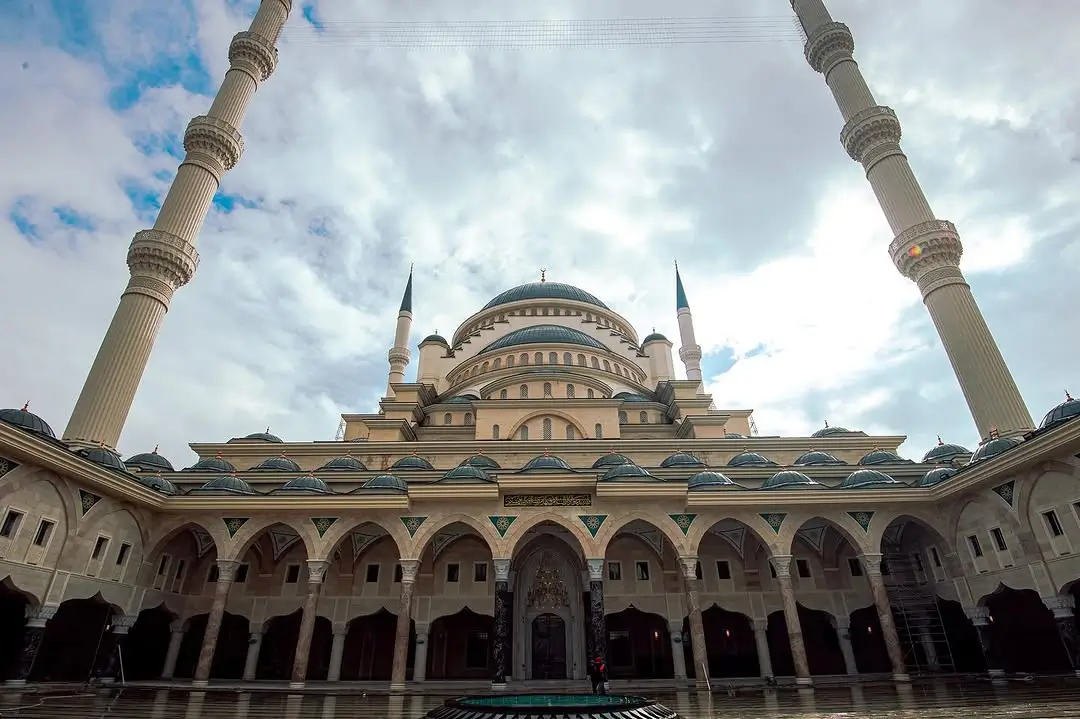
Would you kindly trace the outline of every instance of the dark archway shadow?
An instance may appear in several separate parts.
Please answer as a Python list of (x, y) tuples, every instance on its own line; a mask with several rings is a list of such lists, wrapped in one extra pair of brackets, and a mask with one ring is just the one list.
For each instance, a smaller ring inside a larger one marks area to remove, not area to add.
[(988, 670), (977, 632), (959, 602), (938, 597), (937, 601), (945, 635), (955, 671), (959, 673), (983, 673)]
[[(210, 679), (238, 679), (242, 677), (247, 654), (250, 635), (249, 619), (225, 611), (210, 672)], [(179, 652), (174, 677), (179, 678), (193, 678), (208, 618), (207, 613), (190, 617)]]
[(26, 625), (26, 612), (32, 603), (25, 595), (9, 585), (8, 580), (0, 582), (0, 681), (14, 678), (22, 646), (24, 629)]
[(877, 611), (873, 605), (853, 611), (849, 616), (849, 635), (857, 670), (861, 673), (892, 673), (892, 668), (885, 643)]
[[(750, 618), (744, 614), (727, 610), (715, 604), (702, 612), (702, 619), (708, 658), (709, 672), (711, 677), (760, 677), (760, 666), (752, 622)], [(693, 676), (690, 672), (693, 661), (693, 653), (690, 641), (684, 644), (688, 675)], [(684, 637), (689, 636), (688, 618), (684, 623)]]
[(674, 678), (674, 668), (671, 639), (667, 621), (661, 615), (645, 612), (631, 606), (626, 609), (606, 616), (605, 622), (608, 639), (607, 650), (607, 660), (609, 677), (619, 679), (629, 679)]
[(485, 679), (492, 677), (494, 638), (494, 618), (476, 613), (466, 607), (454, 614), (437, 618), (430, 626), (426, 674), (428, 680)]
[[(387, 681), (391, 679), (396, 631), (397, 615), (382, 608), (373, 614), (356, 617), (350, 621), (343, 649), (341, 680)], [(406, 680), (411, 679), (414, 661), (416, 640), (415, 623), (410, 620), (410, 637), (407, 663)]]
[[(287, 615), (279, 615), (267, 621), (256, 665), (255, 679), (260, 680), (290, 681), (292, 677), (300, 626), (302, 619), (302, 610), (298, 609)], [(333, 637), (332, 623), (323, 616), (315, 616), (308, 658), (305, 680), (326, 680), (328, 676)]]
[(104, 636), (114, 614), (113, 607), (98, 596), (87, 599), (70, 599), (60, 604), (55, 615), (48, 623), (29, 678), (33, 682), (86, 682), (94, 668), (99, 649), (104, 643)]
[[(799, 615), (810, 674), (819, 675), (846, 674), (846, 670), (837, 632), (829, 615), (823, 611), (810, 609), (798, 604)], [(794, 676), (795, 670), (783, 611), (775, 611), (768, 616), (767, 635), (774, 674), (776, 676)]]
[(122, 646), (121, 660), (125, 679), (130, 681), (156, 679), (161, 677), (171, 635), (170, 625), (176, 616), (162, 606), (143, 610), (138, 616)]
[(1052, 613), (1041, 600), (1037, 592), (1028, 589), (1018, 590), (1002, 587), (985, 600), (985, 604), (990, 611), (993, 637), (1006, 672), (1015, 673), (1054, 673), (1071, 671), (1071, 667), (1063, 645)]

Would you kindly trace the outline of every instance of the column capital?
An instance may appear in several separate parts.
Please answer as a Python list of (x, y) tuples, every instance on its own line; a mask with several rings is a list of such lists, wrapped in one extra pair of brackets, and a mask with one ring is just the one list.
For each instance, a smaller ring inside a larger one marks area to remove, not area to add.
[(835, 617), (837, 632), (842, 636), (846, 632), (850, 630), (850, 617)]
[(310, 560), (306, 560), (308, 575), (308, 584), (321, 584), (325, 578), (325, 574), (329, 567), (329, 562), (322, 560)]
[(604, 579), (604, 572), (605, 558), (590, 558), (586, 560), (588, 569), (590, 582), (602, 582)]
[(415, 583), (420, 565), (420, 560), (411, 559), (409, 560), (398, 560), (402, 570), (402, 576), (401, 580), (403, 584), (411, 584)]
[(1071, 595), (1059, 595), (1047, 597), (1041, 597), (1042, 601), (1047, 608), (1051, 610), (1055, 619), (1074, 618), (1075, 597)]
[(215, 561), (218, 569), (218, 583), (230, 583), (234, 581), (240, 562), (235, 560), (222, 560), (220, 559)]
[(113, 618), (111, 622), (111, 631), (115, 634), (127, 634), (131, 628), (136, 622), (138, 618), (137, 615), (122, 615)]
[(858, 558), (863, 567), (868, 578), (879, 578), (882, 576), (881, 565), (883, 555), (879, 553), (866, 553), (858, 555)]
[(170, 632), (174, 634), (182, 634), (186, 633), (186, 619), (178, 618), (172, 621), (169, 626)]
[(754, 618), (752, 621), (754, 632), (766, 632), (768, 627), (768, 618)]
[(699, 560), (697, 556), (679, 556), (679, 563), (683, 578), (689, 580), (697, 580), (697, 569)]
[(770, 560), (778, 578), (787, 579), (791, 579), (791, 566), (794, 559), (793, 555), (773, 555)]
[(975, 627), (983, 626), (987, 626), (992, 623), (992, 617), (988, 608), (981, 606), (976, 606), (972, 607), (964, 607), (964, 611)]
[(508, 558), (494, 558), (493, 562), (495, 578), (495, 582), (509, 582), (509, 578), (512, 560)]
[(337, 622), (332, 624), (332, 635), (336, 637), (337, 636), (346, 636), (348, 632), (349, 628), (348, 622)]
[(195, 247), (187, 240), (164, 230), (148, 229), (137, 232), (134, 236), (127, 254), (127, 262), (131, 276), (153, 278), (168, 286), (166, 304), (173, 291), (187, 284), (192, 278), (199, 265), (200, 257)]
[(855, 113), (843, 127), (840, 137), (843, 146), (853, 160), (862, 164), (867, 172), (880, 161), (890, 156), (903, 154), (899, 143), (902, 136), (901, 126), (894, 110), (886, 106), (872, 106)]
[(262, 82), (268, 79), (275, 70), (278, 60), (278, 52), (271, 40), (257, 33), (249, 31), (243, 31), (235, 34), (229, 46), (228, 55), (232, 68), (246, 72), (257, 82)]
[(47, 605), (33, 608), (28, 605), (25, 611), (25, 616), (27, 620), (27, 627), (38, 628), (44, 628), (47, 624), (55, 615), (59, 607)]
[(844, 61), (853, 59), (855, 44), (853, 36), (849, 28), (844, 23), (836, 22), (830, 22), (818, 27), (807, 39), (804, 49), (804, 56), (809, 64), (814, 70), (827, 76), (836, 65)]
[(186, 129), (184, 137), (184, 147), (187, 154), (184, 162), (202, 167), (220, 181), (221, 177), (238, 163), (245, 148), (241, 133), (226, 121), (206, 115), (193, 117)]

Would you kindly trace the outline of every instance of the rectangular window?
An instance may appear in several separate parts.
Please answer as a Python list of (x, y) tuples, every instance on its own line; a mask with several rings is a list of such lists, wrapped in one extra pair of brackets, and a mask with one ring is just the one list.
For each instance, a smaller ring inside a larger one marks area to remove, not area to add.
[[(186, 565), (185, 560), (182, 559), (177, 562), (177, 566), (176, 571), (174, 575), (174, 579), (178, 580), (182, 578), (184, 573), (185, 567)], [(121, 549), (122, 551), (125, 545), (122, 545)]]
[(933, 563), (936, 568), (942, 567), (940, 555), (936, 547), (930, 547), (930, 555)]
[(995, 546), (998, 551), (1007, 551), (1007, 544), (1005, 538), (1001, 529), (997, 527), (990, 529), (991, 536)]
[(974, 535), (971, 535), (967, 537), (974, 557), (978, 558), (983, 556), (983, 552), (978, 537)]
[(488, 578), (488, 566), (487, 562), (476, 562), (474, 565), (474, 582), (486, 583)]
[(475, 631), (469, 631), (466, 636), (465, 657), (465, 668), (470, 669), (485, 669), (488, 667), (489, 647), (489, 636), (487, 632)]
[(117, 556), (116, 563), (117, 566), (124, 564), (131, 549), (131, 545), (126, 543), (121, 543)]
[(917, 552), (912, 554), (912, 559), (916, 569), (919, 572), (924, 572), (924, 567), (921, 555)]
[(0, 538), (11, 538), (15, 536), (18, 531), (23, 515), (22, 513), (15, 510), (9, 510), (3, 521), (2, 525), (0, 525)]
[(609, 581), (621, 581), (621, 563), (616, 561), (607, 562), (607, 577)]
[(446, 579), (447, 583), (455, 583), (459, 582), (460, 576), (460, 565), (457, 563), (447, 563)]
[(848, 560), (849, 571), (852, 577), (859, 577), (863, 576), (863, 568), (857, 557), (849, 557)]
[(34, 537), (33, 542), (34, 546), (42, 547), (46, 545), (51, 537), (52, 532), (55, 526), (54, 522), (44, 519), (43, 518), (40, 522)]
[(798, 576), (801, 578), (811, 578), (811, 569), (808, 561), (804, 559), (796, 559), (796, 565)]
[(170, 560), (170, 556), (166, 554), (161, 557), (157, 571), (157, 576), (161, 576), (165, 575)]
[(401, 583), (403, 574), (402, 568), (400, 564), (395, 564), (393, 580), (393, 583)]
[(91, 557), (92, 560), (100, 560), (106, 549), (108, 544), (108, 540), (106, 537), (99, 536), (96, 540)]
[(1042, 514), (1047, 525), (1049, 531), (1052, 537), (1059, 537), (1065, 534), (1057, 514), (1055, 510), (1050, 510)]
[(285, 583), (288, 584), (297, 584), (299, 579), (300, 567), (298, 564), (292, 564), (287, 566), (286, 570)]
[(650, 579), (649, 561), (645, 560), (635, 562), (635, 569), (636, 579), (639, 581), (646, 581)]
[(245, 563), (240, 565), (237, 569), (235, 577), (235, 583), (245, 583), (247, 578), (249, 569), (249, 565)]
[(730, 580), (732, 576), (730, 567), (730, 563), (726, 560), (717, 560), (716, 564), (718, 580)]
[(379, 581), (380, 565), (378, 564), (368, 564), (365, 571), (365, 583), (376, 583)]

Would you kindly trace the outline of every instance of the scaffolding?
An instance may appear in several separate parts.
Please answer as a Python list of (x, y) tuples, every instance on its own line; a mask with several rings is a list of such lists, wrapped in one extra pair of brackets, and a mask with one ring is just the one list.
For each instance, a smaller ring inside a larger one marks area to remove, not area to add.
[(906, 666), (911, 675), (950, 674), (956, 671), (953, 656), (936, 594), (931, 587), (922, 556), (917, 553), (907, 553), (898, 550), (885, 553), (883, 572), (887, 594), (891, 605)]

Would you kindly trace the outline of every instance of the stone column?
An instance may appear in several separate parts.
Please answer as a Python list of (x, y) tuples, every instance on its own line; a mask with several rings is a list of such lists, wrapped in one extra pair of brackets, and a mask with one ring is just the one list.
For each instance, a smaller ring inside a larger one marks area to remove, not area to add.
[(992, 618), (989, 611), (986, 607), (978, 606), (974, 607), (964, 607), (964, 611), (975, 627), (987, 666), (989, 675), (995, 679), (1004, 677), (1005, 673), (1002, 661), (999, 655), (994, 638), (992, 623)]
[(893, 109), (878, 104), (853, 57), (854, 39), (847, 25), (833, 21), (822, 0), (790, 0), (794, 10), (806, 34), (805, 57), (812, 68), (824, 75), (845, 123), (839, 139), (852, 159), (861, 163), (895, 237), (888, 250), (893, 262), (903, 275), (916, 282), (947, 353), (981, 437), (987, 438), (995, 427), (1008, 435), (1021, 434), (1034, 426), (1024, 402), (959, 267), (963, 247), (954, 224), (937, 219), (900, 146), (901, 126)]
[(12, 678), (6, 681), (6, 684), (16, 686), (25, 685), (31, 672), (48, 623), (56, 613), (58, 606), (43, 606), (35, 608), (27, 607), (26, 613), (27, 621), (23, 630), (21, 648)]
[(208, 682), (229, 592), (240, 562), (228, 560), (217, 560), (218, 574), (213, 601), (208, 615), (206, 627), (192, 683), (193, 687), (206, 687)]
[(112, 621), (111, 631), (103, 638), (98, 656), (99, 664), (99, 680), (103, 683), (110, 683), (114, 681), (121, 670), (126, 671), (123, 667), (123, 647), (130, 629), (137, 620), (137, 616), (131, 615), (116, 616)]
[(1078, 634), (1074, 611), (1075, 599), (1071, 594), (1041, 598), (1045, 605), (1052, 611), (1061, 641), (1064, 647), (1073, 672), (1080, 676), (1080, 638)]
[(185, 620), (177, 619), (170, 624), (170, 639), (166, 654), (161, 677), (163, 679), (172, 679), (175, 672), (175, 667), (186, 631), (185, 626)]
[(893, 677), (895, 681), (910, 681), (903, 655), (902, 649), (896, 628), (889, 600), (881, 571), (882, 554), (863, 554), (859, 557), (865, 571), (865, 575), (870, 587), (887, 651), (893, 671)]
[(795, 670), (797, 684), (809, 686), (812, 684), (797, 604), (790, 572), (793, 559), (792, 555), (780, 555), (772, 557), (771, 561), (777, 575), (776, 579), (783, 603), (785, 622)]
[(115, 448), (151, 352), (152, 346), (175, 291), (191, 280), (200, 260), (194, 245), (223, 175), (237, 164), (244, 148), (239, 128), (258, 85), (270, 77), (277, 63), (276, 41), (291, 9), (292, 0), (263, 0), (249, 30), (235, 35), (229, 47), (230, 67), (207, 114), (191, 119), (184, 136), (185, 157), (163, 202), (153, 229), (137, 232), (126, 256), (131, 276), (71, 416), (63, 438), (75, 446), (104, 446)]
[(304, 602), (294, 658), (292, 678), (289, 686), (293, 689), (303, 688), (306, 680), (313, 631), (318, 612), (318, 602), (325, 573), (329, 565), (328, 561), (312, 560), (307, 560), (308, 577), (307, 592)]
[(695, 667), (695, 685), (699, 688), (706, 688), (710, 686), (709, 675), (708, 657), (699, 597), (699, 581), (696, 575), (698, 557), (679, 557), (684, 584), (690, 632), (690, 638)]
[(411, 623), (411, 614), (416, 577), (420, 564), (419, 560), (401, 560), (402, 574), (400, 595), (390, 689), (394, 691), (403, 691), (405, 687)]
[(243, 681), (252, 681), (256, 679), (259, 656), (261, 651), (261, 646), (264, 635), (261, 623), (257, 629), (250, 630), (247, 652), (242, 677)]
[[(430, 626), (427, 624), (417, 624), (415, 628), (416, 634), (416, 648), (414, 658), (414, 668), (413, 681), (417, 683), (423, 683), (426, 679), (426, 668), (428, 652), (428, 646)], [(498, 644), (493, 647), (493, 653), (497, 650)]]
[(333, 635), (330, 660), (327, 679), (329, 681), (339, 681), (345, 643), (348, 633), (348, 624), (335, 624), (333, 627)]
[[(509, 578), (511, 559), (505, 558), (493, 559), (495, 576), (494, 617), (494, 637), (493, 656), (494, 666), (492, 685), (496, 688), (505, 688), (507, 676), (512, 674), (511, 664), (512, 648), (509, 640), (512, 617), (512, 603), (510, 597), (510, 589)], [(414, 664), (414, 678), (419, 670), (419, 666)], [(418, 646), (416, 663), (419, 661), (420, 650)], [(425, 645), (424, 649), (425, 661), (427, 652), (425, 635)]]
[(837, 625), (836, 630), (845, 666), (845, 670), (848, 675), (857, 675), (859, 672), (851, 641), (851, 637), (850, 624), (847, 618), (843, 619), (837, 618)]
[(754, 619), (753, 624), (754, 634), (759, 666), (759, 673), (762, 678), (768, 678), (773, 676), (773, 669), (771, 661), (771, 653), (769, 645), (767, 632), (768, 624), (768, 618), (762, 619)]
[(606, 648), (607, 644), (606, 615), (604, 605), (604, 558), (587, 559), (589, 575), (590, 609), (589, 624), (593, 656), (587, 658), (587, 667), (598, 655), (607, 662)]
[(926, 660), (928, 669), (935, 672), (940, 670), (940, 663), (934, 639), (926, 629), (919, 632), (919, 640), (923, 650)]
[(674, 678), (683, 680), (687, 679), (687, 670), (686, 666), (682, 632), (684, 623), (680, 620), (673, 620), (669, 619), (669, 633), (671, 640), (674, 670)]

